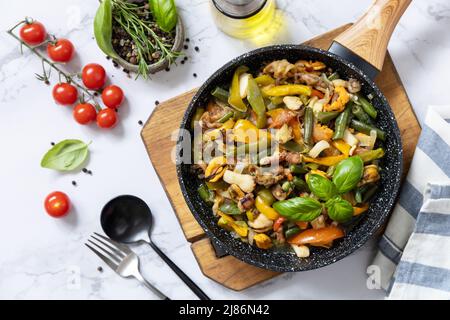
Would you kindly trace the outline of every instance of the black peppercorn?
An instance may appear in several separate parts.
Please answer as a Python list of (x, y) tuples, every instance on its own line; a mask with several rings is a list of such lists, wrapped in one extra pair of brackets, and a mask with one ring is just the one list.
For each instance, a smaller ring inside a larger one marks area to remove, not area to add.
[(100, 266), (96, 269), (100, 272), (103, 272), (103, 268)]
[(199, 47), (197, 46), (193, 49), (198, 52), (199, 52)]
[(194, 72), (193, 75), (196, 79), (197, 75), (196, 72), (195, 74)]
[(85, 168), (83, 168), (82, 171), (83, 173), (87, 173), (89, 171)]
[(184, 49), (187, 50), (188, 49), (188, 45), (184, 45)]
[(53, 146), (56, 144), (53, 142), (49, 143)]
[(74, 186), (78, 186), (77, 185), (76, 181), (72, 181), (72, 185)]
[(171, 71), (170, 70), (170, 68), (168, 67), (164, 70), (167, 72)]
[(191, 40), (188, 38), (186, 38), (185, 41), (188, 42)]
[(157, 99), (155, 102), (155, 105), (159, 105), (160, 103)]
[(181, 64), (184, 64), (186, 62), (183, 60), (182, 59)]
[(138, 123), (138, 124), (142, 126), (143, 125), (143, 121), (139, 120)]

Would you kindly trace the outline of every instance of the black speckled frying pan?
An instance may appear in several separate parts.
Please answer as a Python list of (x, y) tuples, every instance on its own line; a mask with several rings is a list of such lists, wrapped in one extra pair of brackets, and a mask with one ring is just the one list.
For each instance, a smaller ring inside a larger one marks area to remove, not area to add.
[(218, 227), (210, 207), (203, 202), (196, 191), (201, 181), (191, 172), (189, 164), (180, 163), (176, 166), (182, 192), (191, 211), (208, 236), (223, 250), (241, 260), (259, 267), (281, 272), (310, 270), (331, 264), (347, 256), (359, 248), (382, 226), (394, 205), (399, 190), (402, 171), (402, 148), (400, 132), (393, 113), (385, 97), (372, 80), (382, 67), (389, 39), (399, 19), (412, 0), (377, 0), (366, 14), (349, 29), (335, 39), (330, 49), (326, 51), (302, 45), (280, 45), (260, 48), (233, 59), (213, 74), (202, 86), (192, 100), (181, 123), (181, 128), (189, 130), (191, 121), (197, 107), (206, 105), (212, 90), (216, 87), (229, 83), (236, 68), (241, 65), (246, 65), (252, 70), (258, 70), (264, 62), (281, 59), (285, 59), (294, 62), (300, 59), (321, 61), (339, 73), (343, 79), (354, 78), (362, 83), (362, 91), (365, 95), (373, 94), (373, 102), (379, 113), (376, 125), (387, 132), (387, 137), (384, 146), (386, 154), (380, 165), (382, 167), (380, 188), (371, 203), (368, 212), (361, 216), (360, 220), (346, 228), (346, 237), (337, 241), (331, 249), (311, 248), (310, 258), (299, 259), (292, 252), (276, 250), (262, 250), (233, 238), (230, 233)]

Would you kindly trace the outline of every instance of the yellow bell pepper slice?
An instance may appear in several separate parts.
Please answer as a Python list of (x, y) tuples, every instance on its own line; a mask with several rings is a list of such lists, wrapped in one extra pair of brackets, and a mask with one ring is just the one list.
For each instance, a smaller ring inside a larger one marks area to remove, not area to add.
[(361, 207), (353, 207), (353, 216), (357, 216), (367, 211), (369, 207), (370, 206), (366, 203)]
[(252, 222), (255, 220), (255, 216), (252, 210), (248, 210), (247, 212), (246, 210), (246, 215), (248, 220)]
[(331, 104), (332, 105), (328, 104), (324, 106), (324, 110), (328, 112), (329, 111), (337, 111), (342, 112), (344, 109), (347, 103), (349, 102), (350, 98), (349, 94), (345, 88), (341, 86), (337, 86), (335, 89), (335, 93), (339, 95), (338, 99)]
[(257, 196), (255, 200), (255, 205), (258, 211), (263, 214), (269, 219), (274, 221), (279, 218), (279, 216), (278, 212), (266, 203), (263, 200), (260, 196)]
[(205, 177), (210, 177), (208, 176), (214, 175), (213, 174), (217, 168), (222, 167), (220, 171), (216, 172), (216, 173), (213, 178), (210, 179), (209, 182), (216, 182), (223, 177), (224, 174), (226, 170), (222, 166), (227, 163), (227, 161), (226, 157), (220, 156), (222, 157), (217, 157), (212, 159), (209, 163), (205, 171)]
[(219, 219), (218, 225), (223, 228), (226, 229), (232, 228), (238, 235), (242, 237), (246, 237), (248, 234), (248, 228), (247, 224), (243, 221), (236, 221), (231, 217), (228, 215), (224, 213), (219, 211), (218, 214), (220, 215), (221, 219)]
[(334, 147), (340, 151), (340, 152), (348, 157), (350, 152), (351, 146), (344, 141), (345, 140), (340, 139), (338, 140), (332, 141), (332, 143), (333, 147)]
[(263, 75), (256, 77), (255, 80), (258, 85), (265, 86), (276, 83), (275, 82), (275, 79), (268, 75)]
[(261, 233), (254, 236), (254, 240), (256, 244), (257, 247), (261, 249), (268, 249), (272, 247), (272, 241), (270, 237), (265, 234)]
[(234, 140), (238, 142), (249, 143), (256, 142), (260, 140), (270, 141), (272, 135), (266, 130), (261, 130), (256, 127), (253, 123), (248, 120), (241, 119), (236, 122), (234, 126), (233, 131)]
[(233, 119), (229, 119), (220, 127), (204, 133), (203, 136), (203, 140), (206, 141), (212, 140), (213, 141), (221, 137), (221, 134), (222, 130), (230, 130), (234, 128), (235, 122)]
[(303, 95), (310, 96), (312, 92), (312, 91), (311, 87), (303, 85), (294, 84), (291, 84), (287, 85), (283, 85), (268, 87), (263, 88), (262, 90), (265, 96), (278, 96), (299, 95)]
[(303, 156), (303, 161), (309, 163), (314, 163), (325, 166), (332, 166), (337, 164), (341, 161), (347, 158), (347, 156), (343, 154), (341, 155), (333, 156), (318, 158), (312, 158), (305, 156)]
[(249, 69), (248, 67), (244, 66), (240, 66), (235, 70), (232, 81), (230, 89), (230, 94), (228, 100), (228, 102), (232, 107), (241, 112), (246, 112), (247, 110), (247, 106), (243, 101), (240, 94), (240, 86), (239, 79), (240, 75), (248, 71)]

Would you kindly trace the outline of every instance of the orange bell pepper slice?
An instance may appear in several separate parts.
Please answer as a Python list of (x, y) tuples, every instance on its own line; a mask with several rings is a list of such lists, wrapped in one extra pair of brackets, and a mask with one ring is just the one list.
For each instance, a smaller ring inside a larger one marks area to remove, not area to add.
[(347, 158), (348, 157), (344, 154), (341, 155), (318, 158), (313, 158), (305, 156), (303, 156), (303, 161), (308, 163), (309, 162), (314, 163), (325, 166), (332, 166), (337, 164), (341, 161)]
[(369, 204), (365, 203), (362, 207), (353, 207), (354, 213), (353, 211), (353, 216), (358, 216), (363, 213), (367, 211), (369, 207)]
[(306, 230), (291, 238), (287, 241), (291, 244), (301, 245), (308, 244), (317, 246), (318, 245), (322, 245), (326, 243), (329, 243), (337, 239), (344, 237), (344, 232), (340, 228), (332, 226), (328, 226), (330, 227), (326, 227), (318, 229), (310, 229)]

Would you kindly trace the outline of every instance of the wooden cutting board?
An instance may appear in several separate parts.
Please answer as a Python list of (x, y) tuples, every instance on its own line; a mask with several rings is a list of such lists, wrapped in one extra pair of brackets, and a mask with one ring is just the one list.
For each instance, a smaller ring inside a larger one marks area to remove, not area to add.
[[(178, 129), (185, 111), (197, 89), (190, 91), (162, 103), (157, 106), (142, 130), (141, 135), (151, 161), (169, 199), (182, 228), (187, 240), (192, 243), (191, 247), (202, 272), (208, 277), (233, 290), (242, 290), (275, 276), (279, 273), (253, 267), (231, 256), (217, 258), (210, 241), (191, 213), (185, 202), (178, 183), (175, 165), (171, 158), (176, 143), (172, 137), (173, 131)], [(387, 54), (383, 69), (376, 79), (376, 83), (387, 98), (394, 112), (401, 131), (404, 154), (405, 175), (409, 168), (421, 129), (389, 53)], [(305, 44), (324, 49), (329, 47), (333, 38), (348, 28), (352, 24), (348, 24), (306, 42)]]

